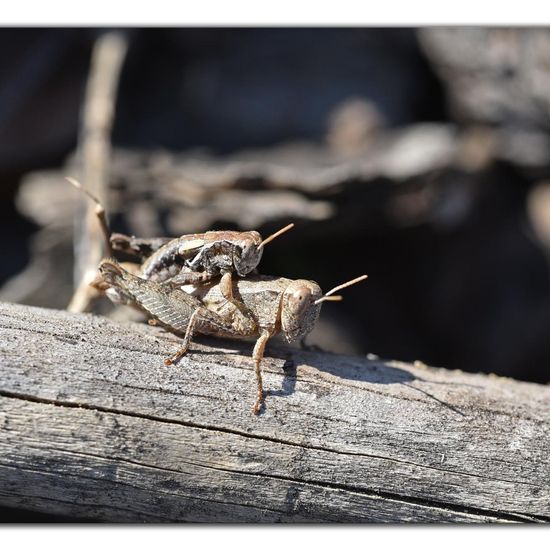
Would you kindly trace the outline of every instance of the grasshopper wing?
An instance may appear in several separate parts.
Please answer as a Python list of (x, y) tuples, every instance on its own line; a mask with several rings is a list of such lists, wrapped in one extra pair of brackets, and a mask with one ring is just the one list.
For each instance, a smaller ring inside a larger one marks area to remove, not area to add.
[(99, 270), (104, 281), (122, 292), (130, 301), (155, 318), (168, 328), (178, 332), (185, 332), (192, 314), (197, 311), (198, 320), (203, 324), (226, 331), (232, 331), (231, 323), (216, 313), (207, 309), (200, 300), (178, 289), (172, 289), (156, 282), (139, 278), (125, 270), (115, 260), (103, 260), (99, 266)]

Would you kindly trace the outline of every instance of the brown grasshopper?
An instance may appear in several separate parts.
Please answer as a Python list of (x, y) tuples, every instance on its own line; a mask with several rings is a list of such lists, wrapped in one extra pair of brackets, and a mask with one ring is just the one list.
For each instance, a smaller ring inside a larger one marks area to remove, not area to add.
[(180, 289), (175, 289), (156, 282), (139, 278), (124, 269), (112, 260), (103, 260), (99, 267), (104, 284), (117, 289), (125, 298), (127, 302), (136, 305), (150, 315), (160, 324), (172, 331), (184, 335), (182, 348), (171, 357), (165, 360), (165, 364), (172, 364), (187, 353), (194, 332), (229, 338), (257, 338), (252, 355), (254, 360), (257, 385), (257, 396), (253, 408), (254, 415), (260, 412), (264, 399), (263, 385), (260, 366), (267, 340), (280, 332), (289, 343), (304, 337), (313, 329), (320, 312), (322, 301), (340, 300), (342, 296), (333, 296), (335, 292), (365, 279), (364, 275), (336, 287), (324, 294), (317, 283), (307, 280), (293, 280), (280, 277), (254, 275), (244, 279), (238, 279), (230, 282), (226, 279), (185, 286)]
[(112, 235), (110, 240), (114, 250), (140, 250), (142, 254), (146, 250), (153, 251), (142, 264), (139, 273), (140, 277), (159, 282), (166, 282), (175, 287), (187, 284), (209, 281), (217, 276), (235, 272), (238, 276), (245, 277), (255, 269), (261, 260), (264, 246), (284, 232), (292, 228), (294, 224), (290, 224), (263, 240), (258, 231), (210, 231), (203, 233), (186, 235), (176, 238), (167, 240), (158, 246), (163, 239), (137, 239), (119, 234)]
[[(265, 239), (256, 231), (211, 231), (172, 238), (165, 237), (148, 239), (142, 239), (117, 233), (111, 233), (107, 222), (105, 210), (98, 199), (73, 178), (66, 178), (73, 186), (82, 191), (96, 203), (96, 214), (100, 222), (106, 243), (107, 255), (112, 256), (113, 250), (122, 251), (138, 257), (145, 261), (137, 268), (136, 273), (139, 277), (177, 287), (182, 285), (209, 281), (221, 275), (227, 279), (227, 286), (231, 287), (231, 274), (235, 273), (243, 278), (255, 269), (260, 262), (264, 246), (295, 225), (291, 223)], [(116, 301), (115, 293), (111, 293), (111, 298)]]

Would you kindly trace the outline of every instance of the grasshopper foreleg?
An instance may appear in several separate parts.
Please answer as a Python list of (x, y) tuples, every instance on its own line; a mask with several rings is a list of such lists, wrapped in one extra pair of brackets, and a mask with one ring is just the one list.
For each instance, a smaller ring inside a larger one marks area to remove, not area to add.
[(234, 298), (233, 291), (232, 276), (230, 272), (228, 272), (223, 274), (221, 278), (219, 283), (220, 291), (225, 299), (235, 304), (236, 305)]
[(253, 354), (257, 384), (257, 396), (252, 410), (255, 415), (260, 413), (264, 400), (264, 396), (262, 379), (261, 368), (261, 361), (264, 355), (265, 349), (267, 342), (271, 336), (271, 332), (265, 329), (261, 333), (254, 347)]

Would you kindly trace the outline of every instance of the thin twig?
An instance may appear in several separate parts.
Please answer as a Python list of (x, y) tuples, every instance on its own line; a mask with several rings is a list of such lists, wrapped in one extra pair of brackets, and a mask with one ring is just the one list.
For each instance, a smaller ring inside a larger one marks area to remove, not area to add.
[[(107, 198), (107, 184), (110, 155), (110, 137), (114, 115), (117, 89), (122, 65), (127, 49), (127, 39), (121, 32), (113, 31), (99, 37), (94, 47), (82, 116), (82, 123), (79, 139), (78, 154), (82, 171), (78, 180), (105, 206)], [(83, 199), (75, 222), (75, 268), (74, 273), (75, 291), (68, 307), (68, 311), (79, 312), (86, 311), (98, 293), (88, 285), (95, 278), (97, 265), (105, 254), (103, 233), (94, 206), (88, 201)]]

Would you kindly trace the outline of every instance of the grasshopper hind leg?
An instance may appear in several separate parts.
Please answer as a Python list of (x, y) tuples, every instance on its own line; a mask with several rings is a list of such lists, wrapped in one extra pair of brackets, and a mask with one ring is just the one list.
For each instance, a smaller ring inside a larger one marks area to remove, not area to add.
[(112, 233), (107, 235), (110, 245), (112, 250), (126, 253), (130, 255), (135, 256), (143, 260), (149, 257), (160, 248), (172, 240), (173, 239), (165, 237), (151, 238), (139, 238), (119, 233)]

